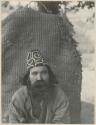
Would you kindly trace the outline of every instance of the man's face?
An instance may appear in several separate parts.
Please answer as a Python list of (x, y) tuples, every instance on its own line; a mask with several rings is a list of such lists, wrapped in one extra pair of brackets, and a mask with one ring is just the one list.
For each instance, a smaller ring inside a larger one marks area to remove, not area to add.
[(30, 78), (31, 84), (32, 85), (34, 85), (36, 81), (41, 80), (45, 81), (45, 83), (48, 83), (49, 81), (49, 75), (48, 70), (46, 66), (36, 66), (38, 67), (34, 67), (30, 69), (29, 80)]

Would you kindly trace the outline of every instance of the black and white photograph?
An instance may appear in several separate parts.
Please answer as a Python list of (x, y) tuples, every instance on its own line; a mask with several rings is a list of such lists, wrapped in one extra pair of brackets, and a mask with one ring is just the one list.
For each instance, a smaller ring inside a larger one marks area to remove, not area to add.
[(94, 0), (84, 1), (86, 0), (76, 1), (63, 1), (50, 1), (16, 0), (2, 0), (1, 3), (1, 123), (35, 124), (95, 124), (95, 84), (96, 80), (95, 75), (95, 2)]

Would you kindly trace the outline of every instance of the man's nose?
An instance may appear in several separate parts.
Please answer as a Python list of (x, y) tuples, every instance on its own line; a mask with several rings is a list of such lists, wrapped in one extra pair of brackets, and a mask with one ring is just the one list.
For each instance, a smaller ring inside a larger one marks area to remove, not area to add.
[(42, 80), (42, 78), (41, 74), (38, 74), (37, 76), (37, 80)]

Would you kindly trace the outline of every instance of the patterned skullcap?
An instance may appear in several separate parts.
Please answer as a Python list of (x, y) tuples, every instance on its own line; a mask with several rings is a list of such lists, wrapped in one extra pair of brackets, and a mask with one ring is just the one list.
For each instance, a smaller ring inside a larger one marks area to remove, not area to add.
[(46, 65), (47, 63), (41, 54), (38, 50), (33, 50), (35, 51), (31, 50), (33, 51), (28, 52), (27, 59), (27, 69), (34, 67), (40, 64), (42, 65)]

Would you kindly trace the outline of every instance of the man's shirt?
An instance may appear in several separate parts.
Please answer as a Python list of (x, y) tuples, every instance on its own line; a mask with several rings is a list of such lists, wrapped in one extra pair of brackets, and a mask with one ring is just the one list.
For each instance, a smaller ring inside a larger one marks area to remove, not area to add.
[(11, 102), (9, 106), (9, 123), (42, 123), (41, 119), (43, 117), (44, 122), (43, 123), (63, 123), (67, 124), (67, 123), (69, 124), (70, 123), (69, 106), (69, 102), (66, 96), (59, 86), (55, 86), (54, 89), (54, 90), (50, 95), (50, 99), (49, 99), (47, 104), (44, 103), (44, 101), (41, 101), (40, 107), (41, 109), (40, 116), (38, 119), (33, 113), (33, 109), (34, 109), (31, 103), (31, 101), (30, 97), (28, 93), (28, 90), (26, 86), (22, 86), (19, 90), (17, 90), (15, 94), (13, 96)]

